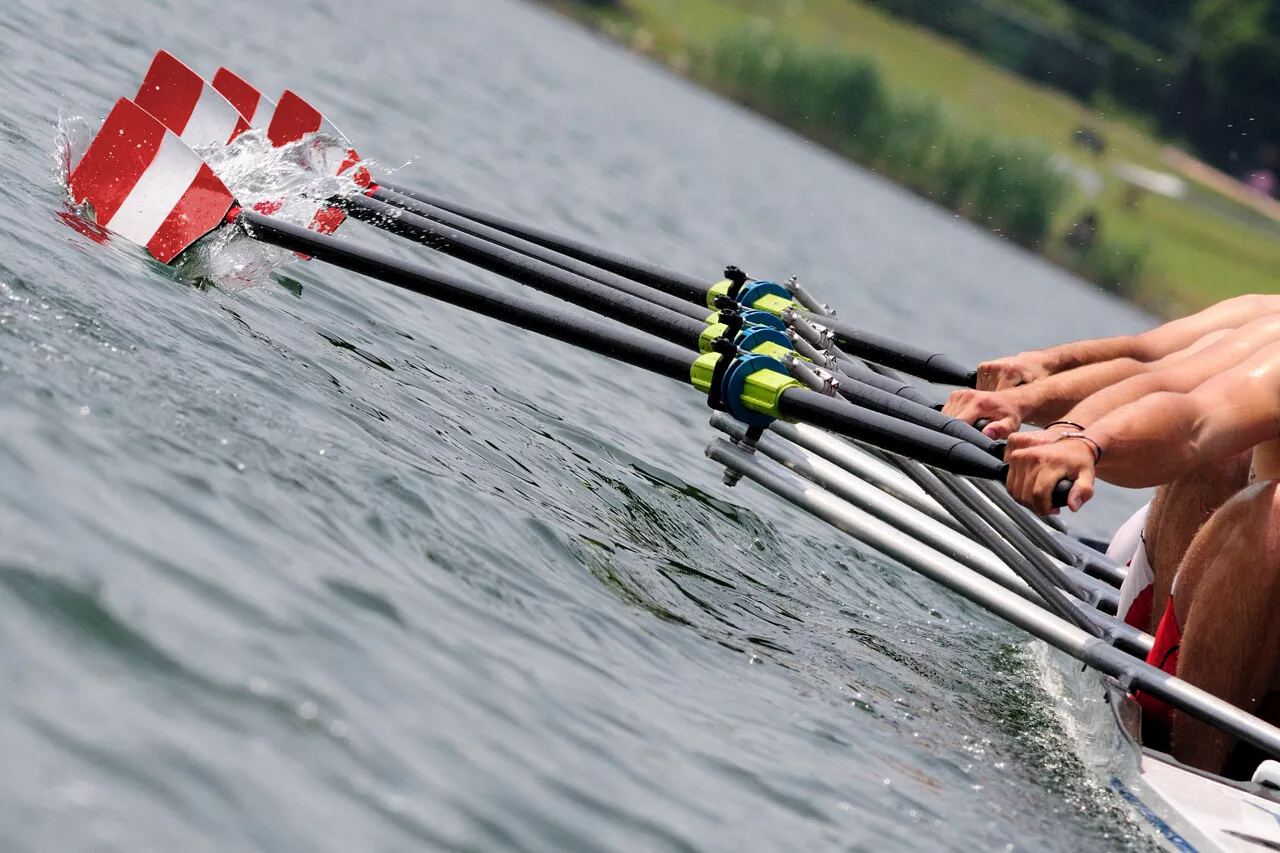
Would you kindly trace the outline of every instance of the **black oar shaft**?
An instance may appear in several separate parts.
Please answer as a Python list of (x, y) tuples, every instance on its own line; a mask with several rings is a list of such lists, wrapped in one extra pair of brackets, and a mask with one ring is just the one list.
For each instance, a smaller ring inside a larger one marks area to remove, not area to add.
[(923, 348), (895, 341), (883, 336), (856, 328), (832, 317), (814, 314), (808, 316), (812, 321), (826, 326), (831, 329), (840, 348), (852, 355), (892, 368), (903, 371), (926, 381), (971, 387), (976, 385), (976, 370), (963, 365), (946, 355)]
[[(615, 289), (489, 240), (491, 233), (483, 238), (379, 200), (385, 193), (380, 190), (372, 198), (357, 194), (340, 199), (342, 206), (354, 217), (509, 278), (560, 297), (679, 344), (696, 350), (706, 322), (672, 312), (643, 298)], [(852, 403), (973, 443), (994, 456), (1001, 456), (1001, 445), (971, 426), (933, 409), (857, 380), (843, 380), (839, 392)], [(840, 365), (859, 369), (860, 377), (894, 386), (895, 380), (884, 378), (848, 359)], [(628, 281), (634, 287), (656, 294), (652, 289)], [(911, 387), (897, 381), (898, 388)], [(429, 213), (434, 209), (421, 204)]]
[[(598, 268), (605, 270), (699, 305), (705, 305), (710, 288), (708, 284), (700, 280), (657, 265), (636, 260), (522, 223), (488, 213), (422, 192), (383, 182), (375, 197), (392, 204), (412, 209), (415, 202), (497, 230)], [(928, 381), (971, 386), (976, 383), (976, 371), (965, 367), (949, 357), (926, 349), (896, 342), (882, 336), (852, 327), (829, 316), (809, 313), (808, 318), (826, 325), (835, 332), (839, 345), (852, 354), (905, 371)], [(456, 220), (448, 223), (463, 229), (470, 228)], [(426, 210), (419, 208), (418, 213), (431, 216)]]
[(382, 181), (380, 185), (399, 195), (446, 210), (617, 274), (637, 281), (692, 302), (704, 305), (709, 287), (705, 282), (658, 265), (632, 259), (616, 253), (596, 248), (582, 242), (555, 234), (540, 228), (490, 214), (425, 193)]
[[(686, 383), (690, 381), (694, 357), (685, 347), (602, 319), (543, 304), (437, 272), (372, 249), (354, 247), (342, 241), (244, 209), (235, 220), (251, 237), (442, 301), (449, 302)], [(959, 474), (1002, 480), (1007, 466), (969, 442), (798, 387), (790, 387), (779, 394), (779, 413), (885, 449), (910, 456)]]
[(605, 285), (513, 250), (362, 195), (354, 195), (341, 199), (342, 206), (353, 217), (541, 291), (545, 292), (697, 351), (700, 337), (707, 327), (705, 321), (680, 314), (636, 296), (613, 289)]
[(850, 406), (843, 401), (811, 392), (798, 393), (793, 389), (783, 393), (780, 400), (780, 410), (785, 417), (796, 419), (938, 467), (962, 475), (1002, 480), (1008, 466), (966, 440), (945, 435), (925, 427), (905, 422), (889, 415)]
[(839, 370), (846, 375), (866, 384), (871, 385), (922, 405), (933, 407), (935, 402), (923, 392), (906, 382), (879, 374), (860, 361), (849, 358), (838, 358), (837, 363)]
[(240, 213), (236, 221), (252, 237), (450, 304), (457, 305), (688, 384), (694, 356), (686, 348), (602, 319), (558, 306), (546, 305), (422, 267), (375, 250), (353, 247), (345, 242), (247, 210)]
[(406, 210), (418, 216), (434, 221), (569, 271), (695, 319), (704, 320), (711, 311), (705, 307), (705, 292), (701, 299), (693, 301), (670, 293), (545, 246), (440, 207), (380, 187), (372, 191), (372, 199)]
[(841, 378), (839, 393), (850, 402), (939, 432), (943, 434), (969, 442), (996, 458), (1003, 457), (1004, 444), (989, 437), (970, 425), (928, 406), (924, 406), (871, 385), (852, 379)]

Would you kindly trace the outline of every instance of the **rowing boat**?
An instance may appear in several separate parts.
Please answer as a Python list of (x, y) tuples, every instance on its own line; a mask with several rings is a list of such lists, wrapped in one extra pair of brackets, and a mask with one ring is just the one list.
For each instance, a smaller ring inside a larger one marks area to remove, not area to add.
[[(1176, 851), (1280, 851), (1280, 763), (1265, 760), (1247, 783), (1195, 771), (1141, 744), (1141, 710), (1128, 694), (1136, 687), (1279, 759), (1280, 729), (1144, 663), (1153, 638), (1114, 618), (1123, 569), (1082, 540), (1017, 506), (999, 483), (1007, 472), (1001, 444), (931, 408), (931, 397), (896, 371), (939, 384), (973, 385), (975, 372), (939, 353), (885, 338), (842, 322), (793, 279), (785, 284), (753, 279), (733, 266), (714, 284), (416, 191), (377, 182), (333, 124), (291, 91), (272, 102), (225, 68), (208, 84), (166, 52), (159, 53), (135, 102), (122, 97), (67, 180), (72, 203), (99, 228), (77, 228), (97, 240), (103, 227), (169, 264), (207, 235), (228, 231), (422, 295), (450, 302), (694, 386), (713, 410), (711, 425), (727, 435), (710, 442), (705, 455), (724, 467), (728, 487), (746, 479), (1007, 621), (1052, 649), (1053, 668), (1078, 695), (1069, 703), (1083, 758), (1160, 843)], [(346, 189), (332, 197), (308, 196), (306, 215), (292, 223), (275, 216), (292, 199), (263, 199), (247, 208), (209, 164), (191, 146), (224, 146), (257, 127), (274, 147), (295, 146), (306, 168)], [(589, 313), (574, 313), (456, 278), (331, 236), (348, 216), (572, 302)], [(1072, 682), (1069, 661), (1085, 663), (1096, 675)], [(1059, 482), (1060, 502), (1072, 485)]]

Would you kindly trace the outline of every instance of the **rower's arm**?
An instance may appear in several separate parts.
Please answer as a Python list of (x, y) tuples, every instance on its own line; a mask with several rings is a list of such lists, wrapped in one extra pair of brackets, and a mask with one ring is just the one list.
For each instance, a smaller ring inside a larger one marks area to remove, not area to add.
[(1023, 423), (1041, 426), (1060, 419), (1068, 419), (1073, 409), (1102, 390), (1139, 376), (1147, 369), (1147, 365), (1133, 358), (1117, 358), (1096, 364), (1090, 364), (1072, 369), (1032, 384), (1011, 389), (1007, 392), (1021, 412)]
[(1042, 426), (1064, 418), (1073, 407), (1099, 390), (1138, 374), (1149, 366), (1133, 359), (1125, 358), (1077, 368), (1039, 381), (995, 391), (962, 389), (952, 392), (942, 411), (969, 424), (983, 420), (990, 421), (983, 431), (992, 438), (1005, 438), (1016, 432), (1024, 422)]
[(1217, 333), (1204, 339), (1195, 346), (1160, 360), (1125, 380), (1099, 390), (1071, 409), (1062, 419), (1084, 426), (1094, 423), (1112, 411), (1148, 395), (1163, 392), (1189, 393), (1212, 377), (1237, 366), (1265, 347), (1280, 340), (1280, 315), (1273, 314), (1251, 322), (1233, 331)]
[(1280, 295), (1252, 294), (1228, 299), (1190, 316), (1176, 320), (1135, 336), (1134, 348), (1129, 356), (1145, 362), (1150, 362), (1164, 357), (1190, 346), (1197, 340), (1214, 331), (1238, 328), (1266, 315), (1280, 312)]
[(1096, 470), (1099, 477), (1121, 486), (1137, 488), (1166, 484), (1215, 459), (1222, 459), (1280, 435), (1280, 344), (1272, 344), (1241, 364), (1202, 383), (1190, 393), (1160, 392), (1119, 408), (1085, 431), (1104, 450)]
[(1231, 298), (1187, 317), (1175, 320), (1143, 333), (1069, 343), (1042, 350), (1025, 352), (1018, 355), (981, 364), (978, 369), (978, 387), (982, 390), (996, 390), (1036, 381), (1084, 366), (1120, 359), (1131, 359), (1144, 363), (1152, 362), (1189, 347), (1197, 340), (1214, 331), (1237, 328), (1264, 315), (1280, 312), (1280, 295), (1253, 294)]

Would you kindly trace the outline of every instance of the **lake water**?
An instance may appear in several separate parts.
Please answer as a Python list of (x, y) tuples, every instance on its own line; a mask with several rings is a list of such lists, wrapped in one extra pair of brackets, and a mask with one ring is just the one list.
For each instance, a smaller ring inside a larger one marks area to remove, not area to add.
[[(747, 484), (729, 491), (701, 451), (711, 434), (699, 395), (658, 377), (314, 263), (293, 263), (261, 286), (198, 286), (118, 242), (104, 248), (65, 225), (54, 154), (58, 117), (99, 121), (117, 97), (133, 95), (155, 49), (166, 48), (207, 76), (226, 64), (270, 93), (296, 88), (401, 181), (713, 279), (727, 262), (769, 279), (797, 274), (852, 322), (972, 360), (1063, 340), (1139, 330), (1151, 319), (771, 124), (711, 96), (536, 6), (514, 0), (379, 0), (367, 4), (53, 0), (12, 6), (0, 20), (0, 757), (0, 849), (7, 851), (716, 851), (1141, 850), (1116, 801), (1083, 775), (1043, 693), (1023, 636)], [(351, 223), (343, 234), (506, 289), (515, 287)], [(1112, 492), (1098, 500), (1082, 527), (1105, 533), (1135, 498)]]

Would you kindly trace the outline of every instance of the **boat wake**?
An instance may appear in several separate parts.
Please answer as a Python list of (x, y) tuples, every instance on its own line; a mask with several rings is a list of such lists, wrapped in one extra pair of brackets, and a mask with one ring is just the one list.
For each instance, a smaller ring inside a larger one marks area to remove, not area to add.
[(1041, 642), (1033, 642), (1027, 648), (1027, 657), (1046, 699), (1045, 710), (1060, 724), (1062, 749), (1081, 765), (1077, 778), (1083, 778), (1084, 784), (1078, 786), (1079, 806), (1106, 814), (1107, 825), (1125, 827), (1125, 842), (1134, 850), (1161, 850), (1130, 806), (1121, 802), (1111, 783), (1116, 779), (1134, 780), (1139, 774), (1136, 754), (1117, 729), (1105, 693), (1096, 673), (1082, 670), (1078, 663), (1063, 653)]

